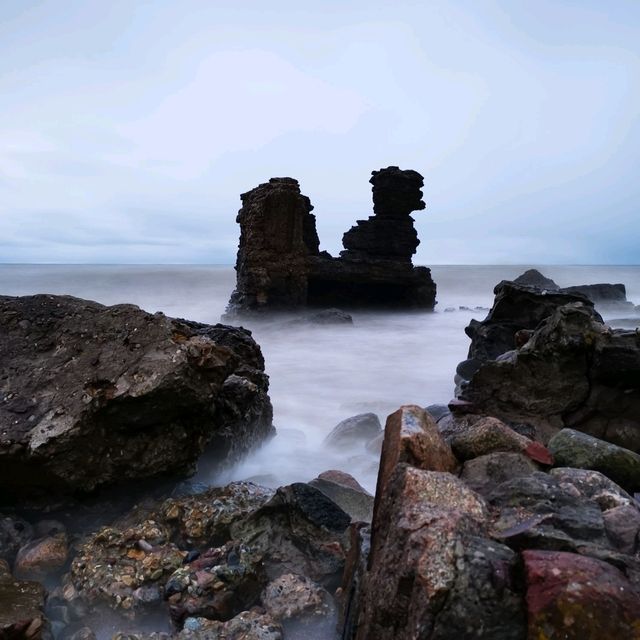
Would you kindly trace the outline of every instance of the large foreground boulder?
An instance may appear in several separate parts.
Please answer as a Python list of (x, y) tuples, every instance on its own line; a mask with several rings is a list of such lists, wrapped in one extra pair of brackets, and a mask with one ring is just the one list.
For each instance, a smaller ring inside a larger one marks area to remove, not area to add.
[(227, 459), (240, 455), (273, 433), (272, 413), (262, 353), (247, 330), (220, 325), (213, 326), (169, 318), (160, 313), (150, 314), (132, 305), (106, 306), (67, 296), (39, 295), (20, 297), (0, 297), (0, 478), (5, 501), (40, 495), (83, 493), (101, 486), (165, 474), (190, 472), (207, 444)]

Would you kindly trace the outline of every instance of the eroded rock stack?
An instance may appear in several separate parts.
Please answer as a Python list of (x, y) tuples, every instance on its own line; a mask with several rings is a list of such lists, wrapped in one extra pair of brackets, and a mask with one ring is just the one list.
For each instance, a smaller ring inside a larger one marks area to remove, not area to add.
[(298, 182), (290, 178), (275, 178), (242, 196), (243, 206), (236, 220), (242, 225), (236, 269), (237, 286), (231, 297), (228, 309), (229, 316), (276, 310), (294, 310), (306, 307), (389, 308), (411, 308), (433, 310), (435, 302), (436, 287), (427, 268), (413, 266), (411, 260), (419, 243), (410, 213), (426, 208), (422, 198), (423, 179), (418, 172), (390, 167), (373, 172), (371, 182), (373, 186), (374, 215), (352, 227), (343, 237), (344, 250), (338, 259), (319, 251), (319, 241), (309, 199), (300, 194)]

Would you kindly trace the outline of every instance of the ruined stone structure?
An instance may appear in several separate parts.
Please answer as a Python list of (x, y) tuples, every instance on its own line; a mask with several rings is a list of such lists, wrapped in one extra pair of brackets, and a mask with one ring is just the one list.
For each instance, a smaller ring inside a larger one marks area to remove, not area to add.
[(414, 267), (411, 260), (419, 243), (411, 213), (425, 208), (422, 196), (423, 177), (415, 171), (390, 167), (372, 172), (374, 215), (360, 221), (343, 235), (344, 250), (338, 259), (321, 250), (310, 199), (300, 193), (298, 182), (291, 178), (274, 178), (241, 196), (243, 205), (237, 217), (241, 231), (236, 267), (237, 286), (231, 297), (228, 309), (228, 316), (276, 310), (294, 310), (306, 307), (339, 306), (349, 308), (396, 308), (434, 310), (436, 286), (427, 267)]

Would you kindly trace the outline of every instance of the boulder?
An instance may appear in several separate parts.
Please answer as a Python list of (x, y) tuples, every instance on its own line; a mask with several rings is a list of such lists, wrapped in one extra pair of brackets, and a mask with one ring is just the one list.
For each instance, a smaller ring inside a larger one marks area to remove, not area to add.
[(640, 509), (635, 505), (622, 505), (609, 509), (603, 513), (603, 518), (607, 534), (613, 545), (623, 553), (633, 555), (640, 547)]
[(44, 579), (59, 572), (64, 568), (69, 554), (68, 541), (66, 533), (58, 533), (53, 535), (37, 539), (28, 543), (19, 550), (15, 561), (14, 572), (19, 579), (44, 581)]
[(281, 624), (287, 640), (306, 640), (310, 637), (329, 638), (335, 634), (336, 624), (336, 608), (332, 598), (328, 591), (318, 584), (303, 576), (292, 574), (285, 574), (268, 584), (262, 594), (262, 605), (271, 617)]
[(306, 576), (330, 590), (335, 589), (339, 584), (344, 566), (345, 554), (346, 532), (352, 518), (322, 492), (308, 484), (295, 483), (278, 489), (273, 497), (249, 516), (231, 525), (232, 539), (245, 541), (250, 545), (253, 552), (261, 555), (269, 579), (273, 580), (284, 574), (291, 573)]
[(581, 543), (610, 548), (610, 544), (606, 534), (601, 510), (595, 501), (585, 497), (576, 490), (563, 486), (550, 475), (539, 471), (507, 480), (493, 489), (488, 495), (488, 501), (494, 510), (493, 534), (516, 549), (527, 548), (541, 548), (557, 550), (577, 550)]
[(531, 441), (518, 433), (496, 418), (484, 417), (473, 424), (466, 429), (454, 435), (450, 442), (453, 452), (458, 459), (463, 461), (491, 453), (502, 451), (521, 452), (526, 450)]
[(640, 491), (640, 455), (629, 450), (572, 429), (563, 429), (549, 441), (549, 447), (553, 454), (557, 464), (561, 466), (582, 468), (600, 472), (631, 493)]
[(608, 640), (612, 638), (640, 639), (640, 593), (619, 570), (605, 562), (570, 553), (528, 550), (523, 553), (527, 587), (528, 637), (570, 640)]
[[(374, 498), (365, 490), (348, 474), (338, 475), (339, 481), (333, 480), (337, 476), (331, 475), (339, 472), (325, 472), (316, 478), (309, 482), (309, 485), (319, 490), (323, 493), (342, 509), (355, 521), (360, 521), (371, 522), (373, 512)], [(344, 480), (343, 476), (348, 476), (351, 480)]]
[(362, 220), (344, 234), (343, 242), (345, 249), (338, 259), (320, 251), (312, 205), (307, 197), (301, 194), (298, 182), (291, 178), (275, 178), (242, 195), (242, 207), (237, 217), (241, 230), (236, 266), (237, 282), (227, 310), (227, 317), (307, 307), (369, 308), (373, 307), (434, 309), (436, 288), (428, 268), (412, 266), (411, 259), (419, 243), (410, 213), (425, 208), (422, 196), (423, 177), (415, 171), (404, 171), (395, 166), (373, 172), (371, 180), (373, 187), (374, 215), (367, 220)]
[(493, 415), (507, 421), (524, 422), (537, 426), (540, 437), (549, 438), (561, 427), (571, 427), (635, 451), (640, 450), (640, 336), (634, 332), (612, 330), (595, 317), (591, 308), (582, 304), (570, 304), (559, 308), (539, 326), (525, 345), (503, 355), (497, 360), (485, 362), (465, 385), (460, 394), (460, 400), (470, 403), (474, 410)]
[(565, 488), (570, 491), (577, 491), (583, 496), (596, 502), (602, 511), (621, 506), (635, 505), (635, 500), (625, 490), (600, 472), (587, 469), (564, 467), (555, 467), (548, 472)]
[(539, 470), (539, 466), (526, 456), (521, 453), (513, 452), (494, 452), (464, 462), (460, 478), (471, 488), (485, 497), (491, 490), (501, 483), (511, 479), (531, 474)]
[(423, 470), (451, 472), (456, 471), (459, 465), (450, 447), (445, 441), (439, 431), (438, 426), (428, 412), (416, 405), (405, 405), (387, 417), (376, 489), (376, 502), (384, 495), (384, 489), (398, 463), (407, 463)]
[(512, 281), (515, 283), (521, 285), (533, 287), (544, 290), (555, 291), (559, 290), (560, 288), (553, 280), (544, 276), (541, 272), (536, 269), (529, 269)]
[(249, 547), (241, 543), (230, 542), (221, 547), (209, 549), (197, 558), (179, 568), (169, 577), (164, 588), (164, 598), (168, 601), (171, 618), (179, 628), (188, 617), (202, 617), (214, 620), (226, 621), (258, 604), (261, 592), (267, 583), (267, 579), (260, 554), (255, 552)]
[[(582, 303), (592, 316), (600, 320), (593, 307), (593, 303), (583, 295), (548, 291), (541, 291), (531, 287), (503, 280), (494, 289), (495, 298), (494, 303), (486, 318), (481, 323), (473, 319), (464, 332), (472, 339), (467, 357), (481, 363), (494, 360), (502, 354), (516, 348), (516, 333), (523, 330), (535, 330), (541, 322), (552, 315), (558, 308), (571, 303)], [(465, 371), (464, 378), (469, 379), (469, 371)]]
[(363, 413), (346, 419), (337, 424), (325, 439), (324, 443), (328, 446), (337, 448), (341, 448), (347, 446), (352, 446), (359, 442), (365, 443), (379, 435), (382, 431), (382, 427), (378, 416), (374, 413)]
[(507, 547), (488, 538), (483, 525), (487, 512), (483, 500), (465, 487), (463, 483), (451, 474), (425, 471), (399, 463), (385, 488), (380, 507), (376, 515), (369, 566), (362, 595), (357, 640), (407, 640), (414, 638), (458, 639), (468, 637), (523, 640), (525, 622), (522, 599), (518, 592), (516, 576), (517, 555)]
[(273, 434), (271, 405), (267, 394), (268, 382), (260, 349), (246, 330), (220, 325), (210, 326), (147, 313), (132, 305), (106, 306), (67, 296), (39, 295), (20, 297), (0, 297), (0, 358), (3, 363), (3, 375), (0, 379), (0, 482), (7, 499), (87, 492), (102, 486), (156, 476), (192, 472), (199, 456), (207, 444), (227, 461), (238, 456)]

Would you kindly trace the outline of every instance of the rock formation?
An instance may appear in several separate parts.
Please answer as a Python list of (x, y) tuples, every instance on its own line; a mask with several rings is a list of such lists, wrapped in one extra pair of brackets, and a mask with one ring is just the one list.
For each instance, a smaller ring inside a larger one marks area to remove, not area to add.
[(106, 306), (68, 296), (38, 295), (21, 297), (0, 297), (0, 359), (3, 368), (0, 383), (0, 482), (4, 502), (36, 494), (47, 496), (88, 492), (100, 486), (159, 475), (190, 472), (207, 444), (231, 459), (273, 434), (272, 415), (262, 353), (247, 331), (222, 325), (211, 326), (144, 312), (134, 305)]
[(507, 420), (535, 425), (546, 438), (562, 427), (576, 429), (634, 451), (640, 451), (640, 337), (636, 331), (611, 329), (594, 310), (592, 302), (578, 294), (547, 292), (502, 282), (496, 289), (495, 304), (483, 323), (474, 322), (466, 329), (472, 340), (468, 360), (458, 366), (458, 394), (460, 399), (471, 404), (467, 410), (487, 412)]
[(432, 310), (435, 304), (435, 285), (427, 268), (413, 266), (411, 260), (419, 243), (410, 213), (426, 208), (422, 198), (423, 177), (415, 171), (404, 171), (395, 166), (373, 172), (370, 182), (373, 186), (374, 215), (367, 220), (361, 220), (343, 236), (344, 249), (338, 259), (319, 251), (319, 242), (310, 200), (300, 193), (298, 182), (290, 178), (275, 178), (241, 196), (243, 205), (237, 217), (241, 231), (236, 267), (237, 286), (231, 297), (228, 309), (229, 316), (276, 310), (294, 310), (306, 307), (338, 306), (352, 308), (408, 308)]

